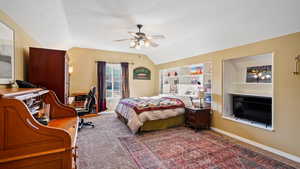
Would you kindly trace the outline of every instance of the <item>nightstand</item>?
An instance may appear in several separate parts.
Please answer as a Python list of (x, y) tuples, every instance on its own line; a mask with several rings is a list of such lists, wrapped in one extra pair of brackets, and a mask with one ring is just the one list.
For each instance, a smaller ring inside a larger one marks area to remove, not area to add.
[(211, 108), (209, 107), (198, 108), (192, 107), (187, 107), (189, 108), (185, 108), (185, 112), (186, 126), (191, 127), (197, 130), (205, 128), (208, 129), (210, 128), (211, 116)]

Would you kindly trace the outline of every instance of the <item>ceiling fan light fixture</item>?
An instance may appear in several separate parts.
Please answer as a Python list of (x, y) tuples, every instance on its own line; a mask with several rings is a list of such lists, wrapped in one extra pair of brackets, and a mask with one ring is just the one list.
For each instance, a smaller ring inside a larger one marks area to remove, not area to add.
[(146, 45), (145, 44), (144, 40), (139, 40), (139, 44), (142, 46)]
[(137, 25), (138, 29), (138, 32), (127, 32), (130, 34), (131, 38), (115, 40), (115, 41), (119, 42), (124, 41), (129, 41), (129, 44), (130, 48), (140, 49), (145, 47), (147, 48), (151, 46), (152, 47), (158, 47), (159, 45), (152, 40), (159, 39), (163, 39), (165, 38), (164, 35), (148, 35), (141, 31), (141, 28), (144, 26), (140, 24)]
[(139, 50), (140, 48), (141, 50), (141, 45), (139, 44), (138, 43), (135, 47), (135, 49)]
[(149, 47), (150, 46), (150, 42), (147, 40), (146, 39), (144, 43), (145, 47)]
[(130, 43), (130, 47), (135, 47), (136, 45), (136, 43), (133, 39)]

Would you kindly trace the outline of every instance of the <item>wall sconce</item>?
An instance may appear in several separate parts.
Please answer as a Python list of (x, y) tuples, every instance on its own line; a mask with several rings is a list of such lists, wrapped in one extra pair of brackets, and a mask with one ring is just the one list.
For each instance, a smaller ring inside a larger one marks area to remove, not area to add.
[(71, 74), (72, 74), (74, 69), (73, 66), (69, 66), (69, 71), (68, 69), (70, 75)]
[(294, 75), (300, 75), (299, 68), (298, 66), (300, 62), (300, 55), (299, 55), (295, 58), (296, 62), (296, 71), (292, 73), (294, 73)]

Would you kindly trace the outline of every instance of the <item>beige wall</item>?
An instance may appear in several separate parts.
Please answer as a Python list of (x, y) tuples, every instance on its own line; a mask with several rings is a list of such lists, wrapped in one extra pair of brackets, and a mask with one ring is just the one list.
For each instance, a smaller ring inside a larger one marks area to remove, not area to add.
[[(286, 152), (298, 156), (300, 156), (300, 85), (300, 76), (293, 75), (295, 68), (295, 57), (300, 54), (300, 32), (288, 35), (247, 45), (201, 55), (188, 58), (164, 64), (158, 65), (158, 69), (162, 69), (167, 68), (210, 61), (213, 63), (213, 78), (212, 82), (213, 98), (215, 105), (213, 116), (213, 127), (229, 132), (254, 141)], [(256, 55), (274, 52), (274, 97), (275, 101), (274, 120), (274, 132), (261, 129), (228, 120), (222, 118), (222, 60), (230, 58), (234, 58), (246, 56)], [(158, 84), (156, 84), (157, 92), (158, 94)]]
[[(96, 65), (95, 61), (120, 62), (133, 62), (134, 64), (129, 64), (129, 72), (130, 78), (129, 76), (130, 93), (131, 97), (140, 96), (153, 96), (156, 90), (155, 87), (156, 82), (154, 77), (156, 74), (156, 68), (152, 61), (146, 56), (141, 54), (134, 54), (118, 52), (109, 51), (92, 49), (80, 48), (71, 48), (68, 52), (70, 59), (70, 65), (74, 66), (74, 71), (71, 75), (70, 80), (70, 93), (77, 92), (84, 92), (88, 91), (91, 86), (96, 84)], [(133, 69), (140, 66), (144, 66), (151, 70), (151, 80), (133, 80)]]
[[(39, 47), (40, 45), (39, 43), (34, 40), (19, 26), (8, 16), (3, 12), (0, 9), (0, 22), (1, 22), (7, 25), (13, 29), (15, 33), (15, 78), (23, 80), (25, 77), (26, 79), (25, 73), (26, 75), (25, 68), (26, 68), (25, 59), (27, 58), (28, 54), (28, 49), (33, 46), (35, 47)], [(0, 89), (1, 88), (9, 87), (7, 85), (0, 85)]]

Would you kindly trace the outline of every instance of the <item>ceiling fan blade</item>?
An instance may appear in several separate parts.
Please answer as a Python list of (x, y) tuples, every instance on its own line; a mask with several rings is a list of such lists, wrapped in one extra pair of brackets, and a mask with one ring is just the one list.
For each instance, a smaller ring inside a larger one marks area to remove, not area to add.
[(132, 39), (120, 39), (118, 40), (113, 40), (116, 42), (127, 41)]
[(156, 43), (150, 40), (149, 41), (151, 46), (153, 47), (157, 47), (160, 46)]
[(134, 37), (138, 37), (138, 35), (134, 32), (127, 32)]
[(166, 37), (163, 35), (152, 35), (148, 36), (148, 39), (164, 39)]

